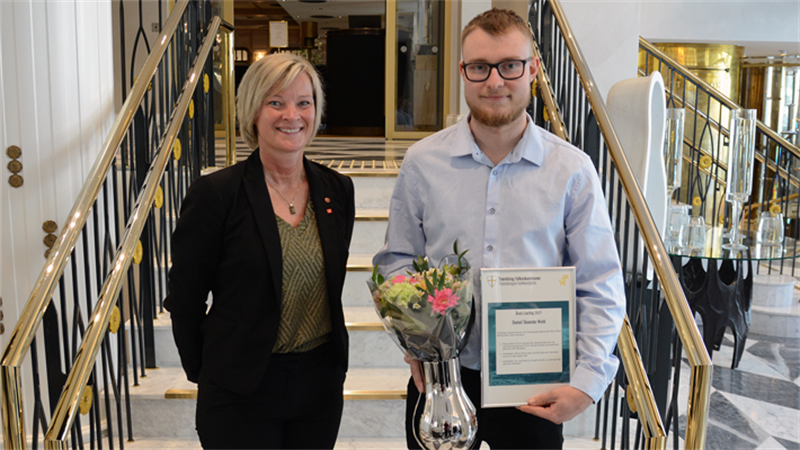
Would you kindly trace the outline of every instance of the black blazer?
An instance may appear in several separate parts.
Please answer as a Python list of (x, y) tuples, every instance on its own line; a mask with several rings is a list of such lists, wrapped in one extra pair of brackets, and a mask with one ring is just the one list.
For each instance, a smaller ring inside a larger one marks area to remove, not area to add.
[[(198, 382), (201, 372), (220, 387), (239, 394), (252, 393), (261, 382), (277, 338), (281, 309), (282, 275), (282, 253), (278, 228), (264, 177), (258, 148), (247, 160), (194, 181), (185, 197), (172, 239), (172, 267), (169, 273), (169, 293), (164, 306), (170, 311), (174, 336), (185, 372), (189, 381)], [(341, 367), (347, 371), (348, 357), (348, 337), (344, 322), (341, 297), (355, 215), (354, 188), (350, 178), (303, 158), (316, 217), (324, 259), (332, 325), (332, 344)], [(213, 304), (208, 312), (206, 302), (210, 291), (213, 295)]]

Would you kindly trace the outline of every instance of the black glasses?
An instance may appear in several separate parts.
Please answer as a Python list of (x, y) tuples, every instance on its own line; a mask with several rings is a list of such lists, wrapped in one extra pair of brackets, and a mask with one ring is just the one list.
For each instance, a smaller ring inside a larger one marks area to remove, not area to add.
[(464, 72), (466, 79), (472, 82), (481, 82), (488, 79), (493, 68), (496, 69), (500, 77), (506, 80), (514, 80), (523, 77), (525, 66), (532, 58), (522, 60), (508, 60), (493, 64), (483, 62), (467, 63), (462, 63), (462, 68)]

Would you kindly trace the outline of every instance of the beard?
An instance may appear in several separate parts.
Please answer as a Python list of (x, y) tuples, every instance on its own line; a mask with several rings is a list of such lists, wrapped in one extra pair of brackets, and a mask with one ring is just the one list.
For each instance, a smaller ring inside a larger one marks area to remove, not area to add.
[(488, 109), (475, 104), (467, 97), (466, 100), (468, 106), (470, 107), (471, 118), (486, 126), (495, 128), (507, 125), (518, 119), (526, 109), (529, 103), (528, 98), (520, 99), (514, 99), (513, 96), (508, 110), (504, 112), (494, 112)]

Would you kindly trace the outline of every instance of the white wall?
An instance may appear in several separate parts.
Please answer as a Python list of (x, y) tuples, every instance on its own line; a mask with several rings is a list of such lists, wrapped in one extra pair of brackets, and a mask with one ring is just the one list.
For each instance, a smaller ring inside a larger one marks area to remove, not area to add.
[(777, 55), (777, 50), (784, 50), (791, 54), (800, 54), (800, 0), (759, 1), (662, 1), (654, 2), (646, 1), (641, 3), (642, 14), (640, 28), (642, 36), (649, 40), (656, 41), (717, 43), (734, 43), (745, 46), (748, 56), (764, 56)]
[[(0, 293), (3, 299), (5, 333), (0, 336), (0, 347), (4, 348), (18, 317), (45, 262), (42, 224), (47, 220), (56, 220), (60, 231), (113, 121), (113, 84), (111, 22), (111, 0), (60, 0), (56, 3), (35, 0), (0, 1), (0, 142), (4, 171), (0, 184)], [(9, 187), (6, 150), (11, 145), (21, 146), (24, 185), (16, 189)], [(26, 425), (30, 430), (30, 386), (25, 385)]]
[(792, 54), (800, 54), (800, 0), (768, 1), (682, 0), (660, 1), (638, 0), (560, 0), (578, 42), (594, 76), (600, 92), (605, 99), (610, 86), (621, 80), (635, 77), (639, 35), (654, 41), (710, 43), (730, 43), (745, 46), (748, 56), (778, 55), (778, 50), (785, 50)]

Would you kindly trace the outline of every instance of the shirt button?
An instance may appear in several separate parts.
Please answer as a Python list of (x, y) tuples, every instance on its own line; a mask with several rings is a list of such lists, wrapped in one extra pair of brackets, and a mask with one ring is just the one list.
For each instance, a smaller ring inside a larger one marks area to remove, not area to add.
[(494, 208), (490, 208), (489, 210), (489, 214), (495, 214), (495, 210)]
[(493, 175), (497, 175), (497, 170), (493, 170), (492, 173)]
[(487, 251), (491, 252), (493, 250), (493, 246), (491, 245), (489, 245), (486, 247)]

